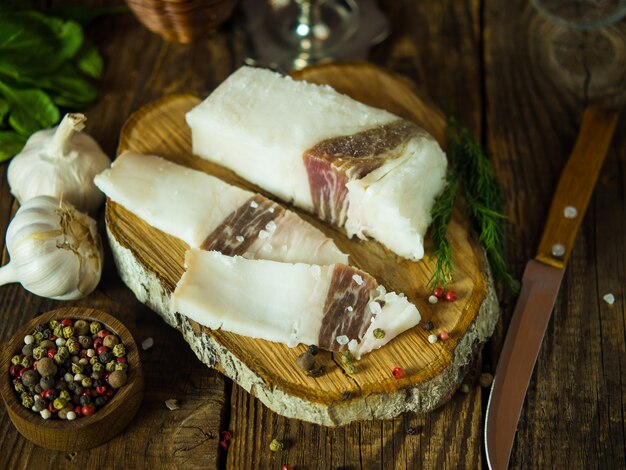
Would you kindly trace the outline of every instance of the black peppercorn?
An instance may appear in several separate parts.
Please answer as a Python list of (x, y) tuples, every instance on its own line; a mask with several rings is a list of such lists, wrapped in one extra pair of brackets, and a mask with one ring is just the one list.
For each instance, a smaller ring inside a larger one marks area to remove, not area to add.
[(39, 374), (34, 370), (27, 370), (22, 376), (22, 380), (23, 384), (27, 387), (33, 387), (39, 382), (40, 378)]
[(68, 389), (68, 384), (63, 380), (58, 380), (55, 385), (55, 389), (61, 391), (67, 391)]
[(47, 376), (43, 376), (40, 381), (40, 385), (43, 390), (47, 390), (53, 388), (55, 384), (54, 376), (48, 375)]
[(108, 352), (103, 352), (103, 353), (99, 355), (99, 362), (103, 364), (105, 364), (115, 359), (112, 353), (107, 351)]
[(80, 405), (82, 405), (83, 406), (91, 403), (91, 398), (87, 395), (81, 395), (80, 399), (79, 400)]
[(314, 356), (318, 354), (319, 351), (318, 348), (315, 344), (312, 344), (308, 346), (308, 352), (312, 355)]

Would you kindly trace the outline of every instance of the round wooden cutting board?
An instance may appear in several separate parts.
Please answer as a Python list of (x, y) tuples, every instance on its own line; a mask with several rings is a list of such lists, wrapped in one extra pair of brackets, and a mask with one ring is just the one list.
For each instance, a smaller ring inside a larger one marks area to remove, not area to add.
[[(460, 210), (456, 213), (447, 233), (454, 249), (456, 272), (451, 288), (458, 293), (458, 301), (429, 304), (426, 284), (433, 271), (434, 261), (427, 256), (419, 263), (397, 257), (377, 242), (350, 240), (342, 233), (297, 210), (301, 216), (333, 238), (341, 249), (350, 255), (352, 264), (370, 273), (389, 290), (405, 293), (421, 312), (423, 321), (430, 320), (436, 325), (433, 334), (445, 329), (450, 334), (447, 341), (430, 344), (427, 339), (430, 333), (418, 326), (406, 332), (381, 349), (368, 354), (357, 364), (358, 370), (353, 376), (346, 372), (338, 354), (319, 352), (318, 361), (325, 366), (325, 374), (317, 378), (307, 377), (295, 364), (296, 357), (305, 350), (304, 344), (291, 349), (284, 345), (240, 336), (224, 331), (212, 331), (170, 310), (170, 295), (183, 272), (184, 253), (188, 247), (185, 243), (153, 228), (118, 204), (108, 201), (106, 211), (107, 230), (118, 271), (135, 295), (181, 332), (199, 358), (208, 365), (218, 369), (279, 414), (329, 426), (342, 425), (357, 420), (394, 417), (405, 411), (425, 412), (437, 407), (450, 397), (463, 377), (465, 367), (493, 331), (498, 317), (498, 306), (484, 254)], [(191, 154), (190, 132), (184, 115), (201, 100), (188, 94), (167, 97), (144, 107), (129, 118), (122, 131), (118, 153), (127, 150), (161, 156), (180, 164), (209, 173), (244, 188), (263, 192), (225, 169)], [(365, 103), (382, 108), (415, 121), (443, 143), (445, 120), (440, 112), (418, 96), (409, 82), (371, 65), (360, 63), (318, 66), (297, 73), (294, 78), (327, 84)], [(402, 367), (407, 375), (398, 381), (391, 373), (395, 367)]]

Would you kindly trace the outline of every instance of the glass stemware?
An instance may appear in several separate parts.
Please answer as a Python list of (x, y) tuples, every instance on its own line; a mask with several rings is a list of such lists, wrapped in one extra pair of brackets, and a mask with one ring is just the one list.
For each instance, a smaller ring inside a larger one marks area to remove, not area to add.
[(378, 9), (375, 0), (244, 0), (243, 5), (247, 63), (266, 66), (285, 71), (303, 68), (311, 64), (340, 59), (365, 59), (370, 46), (383, 40), (388, 35), (388, 24), (386, 19)]

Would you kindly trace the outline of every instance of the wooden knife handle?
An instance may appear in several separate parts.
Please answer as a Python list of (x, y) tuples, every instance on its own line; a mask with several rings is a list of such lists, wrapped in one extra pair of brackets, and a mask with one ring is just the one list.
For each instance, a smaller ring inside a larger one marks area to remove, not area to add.
[(547, 221), (536, 257), (537, 261), (562, 269), (564, 268), (574, 245), (575, 239), (587, 208), (611, 141), (617, 123), (619, 112), (588, 107), (583, 113), (581, 127), (575, 145), (562, 173), (551, 205)]

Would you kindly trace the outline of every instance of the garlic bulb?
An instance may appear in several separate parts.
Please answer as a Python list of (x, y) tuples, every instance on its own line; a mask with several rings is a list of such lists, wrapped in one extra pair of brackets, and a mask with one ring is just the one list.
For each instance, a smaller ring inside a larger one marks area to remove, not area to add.
[(85, 126), (86, 117), (82, 114), (67, 114), (56, 128), (38, 131), (29, 138), (24, 148), (11, 162), (8, 169), (8, 180), (11, 192), (22, 205), (35, 196), (44, 195), (52, 196), (69, 202), (81, 211), (95, 212), (104, 200), (104, 196), (93, 183), (94, 176), (110, 166), (110, 160), (91, 136), (80, 132)]
[(71, 205), (49, 196), (38, 196), (31, 199), (19, 208), (7, 230), (6, 237), (6, 245), (11, 259), (9, 263), (0, 269), (0, 286), (12, 282), (20, 282), (24, 288), (39, 296), (62, 300), (78, 299), (87, 295), (95, 289), (101, 277), (103, 254), (101, 240), (94, 220), (88, 216), (79, 212)]

